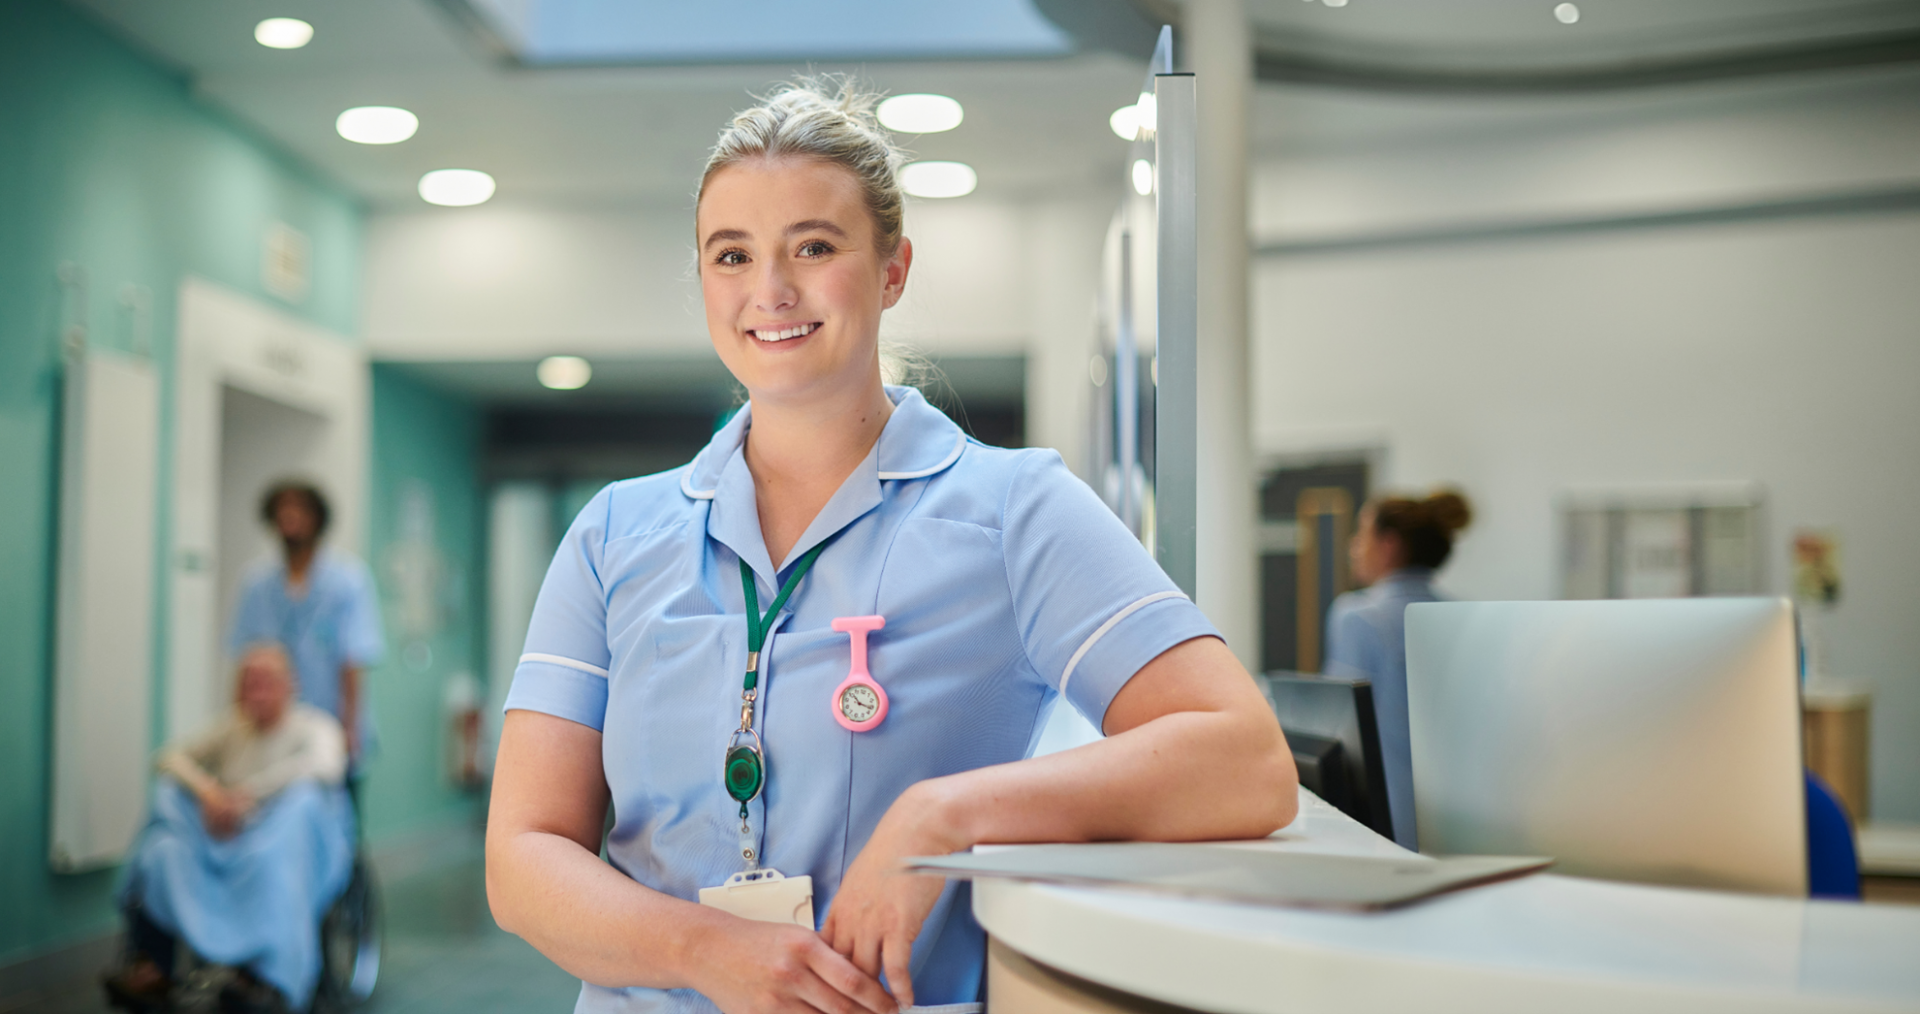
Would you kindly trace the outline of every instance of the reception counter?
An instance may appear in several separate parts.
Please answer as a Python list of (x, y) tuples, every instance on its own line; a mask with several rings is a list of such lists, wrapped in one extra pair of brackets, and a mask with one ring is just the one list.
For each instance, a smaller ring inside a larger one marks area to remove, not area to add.
[[(1164, 1011), (1170, 1008), (1221, 1012), (1448, 1011), (1496, 1012), (1665, 1010), (1703, 1012), (1920, 1011), (1920, 907), (1859, 905), (1608, 882), (1547, 873), (1458, 892), (1390, 912), (1348, 913), (1243, 905), (1132, 892), (989, 880), (974, 882), (974, 913), (992, 938), (987, 1007), (996, 1014), (1048, 1011)], [(1405, 852), (1302, 789), (1300, 818), (1273, 837), (1244, 847), (1356, 855), (1405, 856)]]

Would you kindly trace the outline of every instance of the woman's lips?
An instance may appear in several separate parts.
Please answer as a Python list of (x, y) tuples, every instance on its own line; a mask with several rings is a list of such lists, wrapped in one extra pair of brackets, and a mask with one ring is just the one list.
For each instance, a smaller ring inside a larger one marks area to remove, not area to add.
[(776, 329), (751, 329), (748, 333), (761, 342), (772, 343), (805, 336), (816, 330), (821, 326), (820, 322), (809, 322)]

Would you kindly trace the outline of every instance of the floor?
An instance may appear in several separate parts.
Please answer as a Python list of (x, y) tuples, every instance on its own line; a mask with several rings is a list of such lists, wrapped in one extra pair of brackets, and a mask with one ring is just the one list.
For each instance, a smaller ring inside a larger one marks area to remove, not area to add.
[[(580, 983), (518, 939), (496, 927), (486, 907), (482, 864), (477, 857), (385, 884), (382, 896), (386, 929), (381, 974), (373, 997), (359, 1014), (440, 1014), (444, 1012), (571, 1012)], [(84, 983), (65, 994), (5, 1014), (106, 1014), (109, 1010), (96, 983)]]

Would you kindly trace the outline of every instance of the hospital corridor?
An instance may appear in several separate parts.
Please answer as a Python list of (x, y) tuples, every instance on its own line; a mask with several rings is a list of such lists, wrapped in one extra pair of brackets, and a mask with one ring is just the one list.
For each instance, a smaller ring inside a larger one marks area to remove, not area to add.
[(1920, 63), (1916, 0), (747, 0), (5, 0), (0, 3), (0, 1014), (634, 1014), (1001, 1014), (1920, 1010)]

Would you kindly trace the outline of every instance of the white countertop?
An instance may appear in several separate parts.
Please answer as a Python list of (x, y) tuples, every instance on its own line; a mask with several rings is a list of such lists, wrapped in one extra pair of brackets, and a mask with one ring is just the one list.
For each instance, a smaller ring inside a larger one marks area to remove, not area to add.
[[(1031, 959), (1103, 985), (1177, 1005), (1218, 1012), (1648, 1010), (1727, 1011), (1920, 1011), (1920, 907), (1862, 905), (1637, 885), (1542, 874), (1443, 896), (1387, 913), (1345, 913), (1235, 904), (1144, 893), (983, 879), (974, 883), (974, 913), (990, 934)], [(1402, 850), (1303, 790), (1301, 818), (1274, 836), (1246, 847), (1345, 854), (1406, 855)]]

